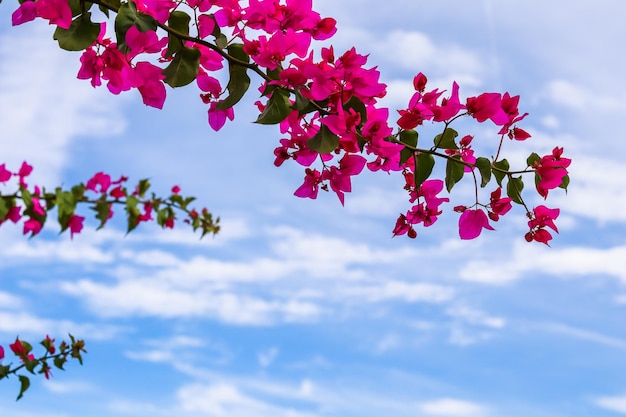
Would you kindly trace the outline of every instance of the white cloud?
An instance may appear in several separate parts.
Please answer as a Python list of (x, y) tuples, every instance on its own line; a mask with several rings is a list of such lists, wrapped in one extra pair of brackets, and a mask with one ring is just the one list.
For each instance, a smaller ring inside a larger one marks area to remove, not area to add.
[(594, 111), (612, 111), (624, 109), (624, 105), (622, 101), (616, 97), (598, 95), (589, 91), (584, 87), (567, 80), (561, 79), (550, 81), (546, 87), (547, 98), (554, 103), (577, 111), (588, 113), (588, 109), (594, 109)]
[(257, 358), (259, 363), (261, 367), (267, 367), (271, 365), (277, 357), (279, 352), (279, 348), (273, 347), (265, 351), (257, 353)]
[(597, 332), (579, 328), (559, 323), (545, 323), (538, 326), (539, 329), (547, 331), (566, 335), (574, 338), (591, 342), (619, 349), (626, 349), (626, 340), (605, 335)]
[(618, 413), (622, 414), (626, 414), (626, 394), (619, 396), (604, 396), (595, 398), (592, 402), (598, 407)]
[(440, 399), (434, 400), (422, 403), (419, 406), (420, 411), (429, 415), (435, 416), (456, 417), (463, 417), (480, 416), (485, 415), (486, 410), (484, 406), (473, 402), (450, 398), (442, 398)]
[[(491, 255), (489, 260), (473, 260), (461, 269), (460, 278), (464, 280), (489, 284), (505, 284), (529, 276), (536, 276), (540, 274), (548, 274), (566, 278), (574, 276), (598, 276), (607, 275), (626, 283), (626, 271), (623, 267), (623, 260), (626, 256), (626, 246), (617, 246), (605, 248), (572, 247), (563, 249), (549, 248), (524, 242), (514, 242), (510, 256), (495, 258)], [(562, 261), (567, 258), (567, 262)]]

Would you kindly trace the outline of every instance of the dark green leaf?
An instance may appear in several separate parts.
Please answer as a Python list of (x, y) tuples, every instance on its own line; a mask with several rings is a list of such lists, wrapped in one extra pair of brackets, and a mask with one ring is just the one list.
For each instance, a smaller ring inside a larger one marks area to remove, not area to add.
[(95, 206), (90, 208), (96, 212), (96, 219), (100, 220), (100, 223), (96, 230), (102, 229), (110, 216), (111, 208), (111, 204), (103, 200), (98, 202)]
[(478, 169), (481, 175), (481, 187), (485, 187), (489, 183), (491, 179), (491, 163), (488, 159), (483, 157), (480, 157), (476, 159), (475, 165)]
[(11, 205), (10, 207), (7, 201), (4, 197), (0, 197), (0, 220), (4, 219), (8, 213), (10, 209)]
[(75, 211), (76, 201), (73, 193), (69, 191), (63, 191), (59, 186), (56, 190), (56, 199), (58, 218), (59, 223), (61, 226), (61, 232), (65, 231), (68, 227), (68, 223)]
[(405, 144), (413, 148), (417, 148), (418, 138), (418, 132), (414, 130), (403, 130), (400, 134), (400, 141)]
[(536, 161), (537, 163), (541, 161), (541, 157), (536, 153), (532, 152), (527, 159), (527, 164), (529, 167), (533, 167), (535, 164)]
[(18, 377), (21, 385), (19, 394), (16, 400), (17, 400), (21, 399), (23, 395), (27, 390), (30, 386), (30, 382), (29, 378), (23, 375), (19, 375)]
[(328, 154), (332, 152), (336, 149), (339, 144), (339, 137), (332, 132), (330, 130), (328, 127), (322, 124), (318, 133), (307, 141), (307, 146), (312, 150), (317, 152), (321, 154)]
[(569, 175), (566, 175), (562, 178), (562, 182), (560, 186), (559, 187), (566, 190), (567, 192), (567, 188), (570, 182), (570, 178)]
[(172, 87), (180, 87), (190, 84), (197, 76), (199, 68), (199, 61), (201, 54), (197, 48), (189, 47), (184, 47), (176, 53), (173, 60), (170, 63), (163, 71), (165, 77), (165, 82)]
[(140, 214), (139, 210), (137, 207), (139, 201), (136, 197), (131, 195), (127, 197), (126, 206), (126, 210), (128, 219), (127, 228), (127, 233), (129, 233), (137, 227), (138, 223), (138, 218)]
[(459, 135), (454, 129), (448, 127), (444, 130), (443, 134), (439, 134), (435, 136), (434, 140), (434, 144), (435, 148), (444, 149), (459, 149), (455, 142), (455, 138)]
[[(168, 21), (168, 26), (180, 34), (189, 35), (189, 25), (191, 18), (188, 14), (182, 11), (176, 10), (170, 14)], [(183, 39), (171, 34), (168, 37), (168, 45), (165, 57), (169, 58), (170, 57), (183, 48)]]
[(264, 124), (277, 124), (284, 120), (290, 113), (292, 111), (289, 99), (289, 92), (282, 89), (275, 89), (264, 110), (259, 116), (255, 123)]
[[(250, 85), (250, 79), (247, 73), (247, 67), (229, 62), (229, 81), (227, 87), (229, 94), (227, 98), (217, 104), (217, 108), (220, 110), (224, 110), (230, 108), (240, 101), (247, 91)], [(248, 63), (250, 59), (248, 55), (243, 50), (243, 44), (233, 44), (228, 46), (228, 53), (232, 56), (240, 61)]]
[(55, 367), (61, 370), (64, 370), (63, 366), (67, 361), (67, 359), (65, 357), (61, 356), (56, 356), (53, 361)]
[(0, 365), (0, 380), (8, 376), (11, 367), (7, 365)]
[(445, 182), (447, 191), (450, 192), (456, 183), (458, 183), (462, 178), (464, 174), (464, 165), (458, 161), (461, 161), (460, 156), (455, 156), (454, 158), (448, 159), (446, 166), (446, 173)]
[(90, 10), (91, 6), (92, 8), (93, 3), (79, 0), (69, 0), (68, 3), (72, 12), (72, 16), (75, 17)]
[(416, 160), (416, 166), (414, 175), (415, 187), (417, 190), (424, 181), (428, 179), (432, 171), (435, 164), (435, 160), (432, 154), (422, 152), (417, 155)]
[(524, 184), (521, 176), (520, 176), (516, 178), (514, 177), (510, 177), (507, 186), (507, 195), (515, 202), (522, 205), (521, 193), (524, 187)]
[(151, 185), (148, 179), (143, 179), (139, 181), (138, 186), (137, 193), (140, 198), (143, 198), (150, 187)]
[(105, 14), (108, 19), (109, 15), (109, 8), (105, 7), (108, 5), (111, 6), (114, 10), (118, 10), (121, 6), (121, 1), (119, 0), (101, 0), (101, 4), (99, 4), (99, 9)]
[(501, 172), (504, 171), (508, 171), (510, 167), (509, 162), (505, 159), (502, 160), (494, 163), (492, 167), (492, 172), (499, 186), (502, 186), (502, 181), (505, 176), (506, 176), (506, 172)]

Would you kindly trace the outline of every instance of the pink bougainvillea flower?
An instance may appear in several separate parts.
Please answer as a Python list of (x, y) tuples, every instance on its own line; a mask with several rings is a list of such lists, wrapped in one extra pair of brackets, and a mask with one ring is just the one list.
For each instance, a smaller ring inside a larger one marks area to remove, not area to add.
[(225, 125), (227, 119), (234, 120), (234, 111), (232, 107), (225, 110), (217, 109), (217, 102), (214, 101), (210, 103), (208, 114), (208, 120), (209, 124), (213, 130), (218, 131)]
[(530, 231), (526, 233), (525, 238), (528, 242), (535, 241), (545, 244), (549, 246), (548, 242), (552, 239), (552, 234), (545, 229), (547, 227), (558, 233), (558, 229), (554, 222), (554, 220), (560, 215), (560, 210), (547, 208), (546, 206), (541, 205), (534, 208), (531, 219), (528, 224)]
[(34, 1), (25, 1), (12, 13), (12, 26), (16, 26), (33, 20), (37, 17), (37, 3)]
[(0, 183), (4, 183), (10, 179), (13, 174), (8, 170), (6, 168), (4, 163), (0, 165)]
[(30, 218), (30, 219), (24, 222), (23, 229), (23, 234), (25, 235), (29, 233), (30, 232), (32, 237), (40, 232), (42, 228), (42, 224), (38, 221), (32, 218)]
[(102, 172), (98, 172), (90, 179), (88, 181), (86, 185), (86, 190), (90, 190), (95, 192), (106, 193), (111, 184), (111, 179), (109, 175)]
[(165, 79), (161, 68), (154, 65), (148, 62), (138, 62), (135, 67), (134, 72), (135, 85), (138, 89), (142, 97), (144, 104), (155, 108), (162, 109), (166, 98), (166, 91), (165, 86), (162, 80)]
[(171, 192), (176, 195), (180, 193), (181, 189), (180, 188), (178, 185), (176, 185), (172, 187)]
[(75, 233), (76, 234), (77, 234), (81, 232), (83, 228), (83, 222), (85, 218), (86, 217), (76, 215), (72, 215), (69, 221), (68, 222), (68, 226), (70, 230), (70, 236), (72, 240)]
[(0, 344), (0, 361), (5, 358), (5, 353), (4, 349)]
[(489, 223), (488, 217), (482, 209), (477, 209), (473, 210), (464, 210), (459, 219), (459, 234), (461, 239), (466, 240), (474, 239), (480, 235), (483, 228), (490, 230), (494, 230), (492, 226)]
[(501, 198), (502, 189), (499, 187), (491, 193), (490, 198), (490, 204), (489, 206), (491, 210), (488, 214), (490, 219), (494, 221), (498, 221), (500, 216), (506, 214), (512, 207), (511, 203), (513, 199), (509, 197)]
[(498, 126), (503, 126), (509, 122), (509, 118), (506, 112), (502, 108), (502, 97), (500, 93), (483, 93), (476, 97), (467, 98), (466, 107), (471, 116), (475, 118), (479, 122), (483, 122), (490, 119)]
[(26, 357), (27, 353), (25, 348), (21, 341), (17, 338), (16, 338), (15, 342), (9, 345), (9, 346), (11, 350), (16, 356), (21, 357)]
[(20, 178), (24, 178), (28, 176), (32, 173), (33, 167), (26, 162), (25, 160), (20, 167), (20, 168), (17, 174)]
[(126, 196), (126, 192), (124, 188), (120, 185), (118, 185), (118, 186), (114, 188), (109, 192), (110, 196), (114, 197), (116, 199), (120, 199)]
[(34, 197), (32, 199), (33, 211), (37, 214), (42, 216), (45, 215), (45, 212), (38, 198)]
[(0, 224), (7, 220), (11, 220), (14, 223), (16, 223), (21, 219), (22, 215), (20, 214), (21, 208), (22, 207), (14, 206), (9, 209), (9, 210), (4, 218), (5, 219), (0, 219)]
[(535, 163), (533, 167), (539, 180), (536, 182), (536, 188), (539, 194), (545, 198), (547, 198), (549, 190), (559, 187), (563, 182), (564, 177), (568, 174), (567, 168), (571, 165), (571, 159), (566, 158), (562, 158), (563, 148), (555, 147), (551, 154), (542, 157), (540, 161)]
[(311, 169), (307, 168), (305, 171), (305, 175), (304, 182), (294, 193), (294, 195), (303, 198), (307, 198), (316, 199), (318, 194), (320, 181), (322, 181), (321, 174), (317, 169)]
[(42, 18), (48, 20), (50, 24), (58, 25), (60, 28), (69, 29), (72, 21), (72, 12), (68, 1), (62, 0), (37, 0), (37, 15)]

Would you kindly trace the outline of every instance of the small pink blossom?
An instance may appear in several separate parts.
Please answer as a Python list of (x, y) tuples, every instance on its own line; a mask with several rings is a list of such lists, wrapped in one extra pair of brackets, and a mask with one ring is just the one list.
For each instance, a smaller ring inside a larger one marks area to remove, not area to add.
[(480, 235), (483, 228), (490, 230), (494, 230), (492, 226), (489, 223), (488, 217), (482, 209), (477, 209), (473, 210), (464, 210), (459, 219), (459, 234), (461, 239), (466, 240), (474, 239)]
[(42, 224), (38, 221), (32, 218), (30, 218), (30, 219), (24, 222), (23, 229), (23, 234), (25, 235), (29, 233), (30, 232), (32, 236), (36, 235), (40, 232), (42, 228)]
[(0, 183), (5, 183), (10, 179), (13, 174), (9, 171), (6, 168), (4, 163), (0, 165)]
[(81, 232), (83, 228), (83, 222), (85, 218), (86, 217), (76, 215), (72, 215), (69, 221), (68, 222), (68, 226), (70, 230), (70, 236), (72, 240), (75, 233), (76, 234), (77, 234)]

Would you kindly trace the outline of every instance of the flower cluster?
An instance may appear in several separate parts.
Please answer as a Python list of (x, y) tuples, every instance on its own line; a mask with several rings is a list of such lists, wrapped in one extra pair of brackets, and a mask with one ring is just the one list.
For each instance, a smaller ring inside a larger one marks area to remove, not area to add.
[(39, 374), (48, 379), (52, 376), (52, 366), (60, 370), (64, 370), (64, 366), (71, 358), (76, 359), (82, 366), (83, 360), (82, 355), (86, 353), (84, 341), (76, 338), (70, 334), (70, 342), (63, 341), (57, 345), (54, 340), (47, 335), (39, 344), (44, 348), (44, 356), (37, 357), (32, 353), (33, 347), (30, 343), (17, 337), (13, 343), (9, 344), (10, 351), (19, 359), (20, 363), (14, 367), (12, 364), (2, 366), (2, 362), (5, 358), (5, 350), (0, 344), (0, 380), (7, 378), (11, 375), (17, 375), (21, 383), (21, 388), (17, 398), (19, 400), (30, 386), (30, 381), (29, 376), (17, 373), (24, 370), (33, 375)]
[(205, 207), (200, 212), (188, 206), (194, 201), (195, 197), (184, 197), (180, 195), (180, 187), (174, 185), (168, 198), (157, 197), (154, 193), (148, 198), (147, 193), (150, 186), (149, 180), (140, 180), (131, 192), (125, 185), (129, 178), (122, 176), (116, 180), (112, 180), (110, 175), (99, 171), (84, 184), (79, 184), (66, 191), (59, 187), (53, 192), (47, 192), (44, 188), (37, 186), (29, 187), (25, 181), (32, 171), (32, 166), (24, 162), (18, 171), (14, 173), (8, 170), (5, 163), (0, 165), (0, 185), (4, 186), (13, 177), (17, 178), (17, 189), (12, 192), (4, 192), (0, 187), (0, 225), (8, 220), (14, 223), (23, 222), (23, 235), (28, 234), (32, 237), (40, 233), (47, 219), (50, 210), (56, 208), (61, 231), (69, 230), (71, 238), (82, 231), (85, 217), (76, 213), (77, 206), (81, 204), (90, 206), (99, 222), (98, 228), (102, 228), (114, 214), (113, 206), (122, 206), (126, 212), (128, 232), (134, 230), (140, 223), (156, 220), (157, 224), (164, 228), (174, 228), (177, 219), (177, 211), (184, 214), (183, 222), (190, 225), (194, 230), (201, 229), (203, 236), (208, 233), (216, 234), (219, 230), (219, 218), (215, 219)]
[[(304, 167), (304, 181), (293, 194), (303, 198), (317, 198), (320, 190), (334, 192), (343, 205), (346, 193), (352, 191), (352, 178), (365, 170), (401, 173), (411, 208), (399, 216), (392, 234), (416, 237), (415, 225), (431, 226), (442, 213), (441, 205), (451, 199), (438, 196), (445, 188), (448, 193), (466, 175), (474, 178), (476, 200), (471, 204), (454, 206), (459, 214), (459, 234), (462, 239), (474, 239), (508, 212), (512, 202), (523, 206), (531, 222), (530, 240), (548, 243), (536, 209), (529, 209), (522, 198), (523, 174), (535, 173), (537, 193), (545, 199), (552, 188), (567, 188), (569, 159), (562, 157), (563, 149), (557, 147), (549, 156), (530, 155), (525, 169), (511, 170), (508, 161), (500, 155), (504, 140), (525, 141), (532, 136), (518, 125), (528, 114), (519, 112), (519, 96), (508, 93), (487, 92), (461, 99), (459, 83), (453, 82), (449, 90), (429, 89), (427, 76), (419, 72), (413, 79), (414, 92), (406, 107), (397, 111), (397, 119), (392, 121), (393, 113), (378, 104), (387, 93), (377, 68), (368, 66), (368, 57), (353, 48), (337, 54), (332, 46), (321, 48), (317, 57), (312, 42), (331, 38), (336, 33), (336, 21), (313, 11), (311, 0), (252, 0), (248, 2), (233, 0), (200, 0), (164, 1), (128, 0), (115, 5), (98, 0), (71, 9), (67, 0), (25, 0), (14, 13), (13, 24), (21, 24), (39, 16), (58, 26), (54, 34), (61, 48), (83, 52), (78, 78), (90, 80), (94, 88), (103, 84), (114, 94), (136, 88), (147, 106), (162, 108), (166, 99), (166, 86), (181, 87), (195, 82), (201, 101), (208, 106), (208, 123), (216, 131), (235, 118), (234, 107), (250, 88), (250, 72), (261, 78), (257, 124), (280, 124), (281, 137), (274, 153), (276, 167), (291, 159)], [(174, 221), (168, 204), (159, 211), (160, 200), (139, 201), (130, 194), (121, 194), (121, 184), (107, 194), (99, 188), (100, 198), (125, 198), (130, 219), (129, 229), (150, 218), (155, 211), (161, 225), (170, 228)], [(451, 126), (460, 117), (494, 125), (500, 138), (490, 159), (477, 155), (473, 146), (478, 139), (472, 134), (459, 135)], [(92, 22), (89, 9), (94, 3), (107, 12), (115, 12), (115, 40), (105, 37), (106, 22)], [(435, 136), (432, 145), (418, 141), (417, 129), (426, 122), (443, 124), (441, 133)], [(76, 234), (83, 225), (80, 217), (66, 219), (62, 224)], [(96, 209), (103, 226), (109, 214), (110, 203), (100, 202)], [(478, 190), (488, 185), (494, 177), (498, 186), (482, 202)], [(436, 158), (445, 161), (445, 175), (432, 179)], [(228, 83), (224, 86), (217, 75), (217, 71), (227, 71)], [(31, 201), (33, 215), (42, 216), (42, 209)], [(38, 223), (30, 222), (27, 230), (36, 235)], [(201, 216), (188, 212), (188, 221), (193, 224)]]

